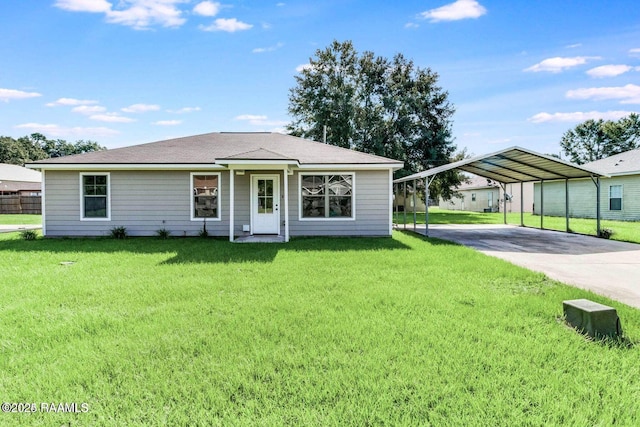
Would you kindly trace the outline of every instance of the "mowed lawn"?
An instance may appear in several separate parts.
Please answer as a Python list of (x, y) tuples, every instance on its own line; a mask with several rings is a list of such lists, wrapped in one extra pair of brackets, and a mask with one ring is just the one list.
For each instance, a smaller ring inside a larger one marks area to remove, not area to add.
[[(55, 239), (21, 240), (16, 233), (0, 235), (0, 392), (3, 402), (88, 403), (88, 413), (0, 413), (0, 425), (58, 426), (63, 425), (157, 425), (180, 426), (207, 425), (465, 425), (640, 425), (640, 346), (640, 310), (550, 280), (543, 276), (457, 245), (396, 231), (393, 238), (330, 239), (322, 238), (296, 239), (287, 244), (236, 244), (214, 239)], [(562, 324), (562, 300), (586, 297), (618, 308), (626, 338), (618, 342), (591, 342)]]
[[(429, 208), (429, 224), (504, 224), (504, 213), (485, 213), (466, 211), (457, 211), (434, 208)], [(635, 243), (640, 243), (640, 221), (623, 221), (601, 220), (601, 229), (609, 229), (612, 233), (610, 239)], [(569, 227), (572, 232), (589, 235), (597, 235), (596, 219), (578, 218), (569, 218)], [(544, 216), (542, 220), (542, 225), (544, 229), (566, 231), (566, 217)], [(525, 226), (529, 227), (540, 228), (541, 224), (541, 216), (525, 213), (522, 218)], [(521, 213), (507, 213), (507, 224), (521, 225)], [(405, 224), (405, 213), (394, 213), (395, 223)], [(425, 224), (425, 212), (416, 212), (416, 224)], [(406, 224), (412, 226), (414, 221), (414, 212), (406, 212)]]
[(0, 214), (0, 225), (42, 225), (42, 216), (33, 214)]

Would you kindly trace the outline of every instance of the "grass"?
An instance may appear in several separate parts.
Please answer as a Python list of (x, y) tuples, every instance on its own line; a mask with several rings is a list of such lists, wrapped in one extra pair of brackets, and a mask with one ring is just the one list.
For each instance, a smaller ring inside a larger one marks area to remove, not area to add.
[[(0, 235), (0, 293), (0, 388), (3, 402), (87, 402), (90, 412), (75, 414), (32, 414), (0, 413), (0, 425), (60, 426), (67, 425), (493, 425), (639, 425), (637, 403), (640, 399), (640, 345), (640, 311), (448, 242), (397, 232), (390, 239), (295, 239), (285, 245), (265, 244), (241, 245), (213, 239), (54, 239), (20, 240), (17, 233)], [(617, 307), (627, 337), (625, 343), (589, 341), (562, 324), (561, 300), (587, 298)]]
[[(429, 224), (504, 224), (503, 213), (481, 213), (477, 212), (445, 210), (437, 208), (429, 208)], [(609, 229), (613, 231), (612, 240), (640, 243), (640, 222), (601, 220), (601, 229)], [(572, 232), (590, 235), (596, 235), (596, 219), (570, 218), (570, 228)], [(566, 231), (566, 217), (554, 217), (544, 215), (543, 224), (544, 229)], [(540, 216), (528, 213), (524, 213), (524, 226), (540, 228)], [(507, 213), (507, 224), (520, 225), (521, 218), (520, 213)], [(417, 212), (416, 217), (416, 223), (425, 224), (425, 212)], [(395, 222), (402, 224), (405, 218), (403, 213), (394, 214)], [(406, 219), (407, 224), (413, 224), (413, 212), (407, 212)]]
[(0, 214), (0, 224), (9, 225), (38, 225), (42, 224), (42, 215), (20, 214)]

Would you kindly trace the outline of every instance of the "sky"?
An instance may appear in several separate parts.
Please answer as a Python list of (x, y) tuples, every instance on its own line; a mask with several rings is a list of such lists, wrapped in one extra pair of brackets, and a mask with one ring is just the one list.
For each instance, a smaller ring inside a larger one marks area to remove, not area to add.
[(517, 145), (547, 154), (560, 154), (560, 137), (585, 119), (616, 119), (640, 110), (640, 9), (636, 0), (587, 1), (583, 0), (403, 0), (399, 1), (363, 0), (208, 1), (194, 0), (4, 0), (0, 4), (0, 135), (18, 137), (39, 132), (51, 139), (92, 140), (111, 148), (217, 131), (282, 131), (291, 119), (287, 113), (289, 90), (296, 85), (294, 77), (318, 50), (326, 47), (334, 40), (351, 40), (357, 52), (370, 51), (389, 58), (399, 52), (422, 68), (431, 68), (455, 109), (452, 126), (456, 146), (477, 156)]

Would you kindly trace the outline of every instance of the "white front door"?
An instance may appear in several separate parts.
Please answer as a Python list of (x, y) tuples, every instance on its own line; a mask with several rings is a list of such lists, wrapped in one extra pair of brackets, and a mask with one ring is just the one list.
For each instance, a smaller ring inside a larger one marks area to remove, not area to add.
[(252, 234), (280, 234), (280, 217), (279, 204), (280, 200), (279, 183), (279, 175), (252, 175), (251, 204), (251, 210)]

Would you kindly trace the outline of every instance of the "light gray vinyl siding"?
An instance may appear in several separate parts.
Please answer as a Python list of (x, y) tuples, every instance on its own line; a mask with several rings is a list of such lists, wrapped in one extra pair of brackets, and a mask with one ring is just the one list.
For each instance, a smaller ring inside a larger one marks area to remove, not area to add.
[[(601, 219), (640, 221), (640, 174), (600, 179), (601, 187)], [(596, 218), (596, 187), (591, 179), (569, 180), (569, 216), (579, 218)], [(565, 181), (544, 182), (543, 194), (544, 200), (544, 215), (555, 216), (565, 216)], [(609, 210), (609, 189), (611, 185), (623, 185), (622, 211)], [(535, 183), (535, 192), (534, 213), (539, 215), (541, 211), (540, 184)]]
[[(174, 236), (189, 236), (198, 235), (203, 226), (203, 221), (190, 221), (191, 208), (190, 171), (110, 171), (110, 189), (111, 219), (107, 221), (80, 220), (80, 171), (55, 171), (49, 170), (46, 174), (45, 186), (46, 196), (46, 236), (107, 236), (113, 227), (124, 226), (130, 236), (153, 236), (158, 229), (165, 228)], [(207, 221), (207, 229), (210, 235), (228, 236), (228, 172), (221, 172), (221, 221)]]
[[(215, 173), (211, 171), (110, 171), (110, 187), (111, 219), (98, 221), (80, 220), (80, 173), (85, 171), (63, 171), (47, 170), (45, 180), (46, 204), (45, 223), (47, 236), (53, 237), (72, 236), (107, 236), (113, 227), (124, 226), (130, 236), (153, 236), (161, 227), (169, 230), (172, 236), (197, 236), (203, 227), (203, 221), (191, 221), (191, 172)], [(290, 236), (388, 236), (390, 220), (389, 199), (389, 170), (347, 170), (355, 175), (355, 220), (299, 220), (299, 195), (300, 191), (298, 172), (288, 176)], [(256, 174), (278, 174), (280, 178), (280, 234), (284, 236), (284, 171), (247, 171), (242, 175), (234, 175), (234, 235), (239, 236), (250, 234), (242, 231), (243, 224), (251, 224), (250, 201), (251, 175)], [(207, 232), (213, 236), (229, 236), (229, 171), (220, 171), (221, 221), (207, 221)]]
[[(500, 194), (498, 186), (497, 188), (484, 188), (469, 190), (456, 190), (460, 193), (461, 197), (454, 197), (450, 200), (446, 201), (441, 198), (439, 200), (439, 208), (443, 209), (482, 212), (486, 209), (490, 208), (495, 212), (500, 211), (502, 207), (499, 198)], [(489, 206), (490, 194), (492, 195), (492, 201), (491, 206)], [(472, 194), (476, 194), (475, 200), (474, 202)]]
[[(346, 170), (342, 172), (355, 172), (355, 220), (299, 220), (299, 200), (300, 186), (297, 172), (289, 177), (289, 204), (290, 232), (291, 236), (388, 236), (390, 220), (389, 195), (390, 182), (388, 170), (362, 170), (352, 171)], [(313, 174), (313, 171), (304, 171), (303, 174)], [(322, 174), (327, 172), (316, 172)]]

